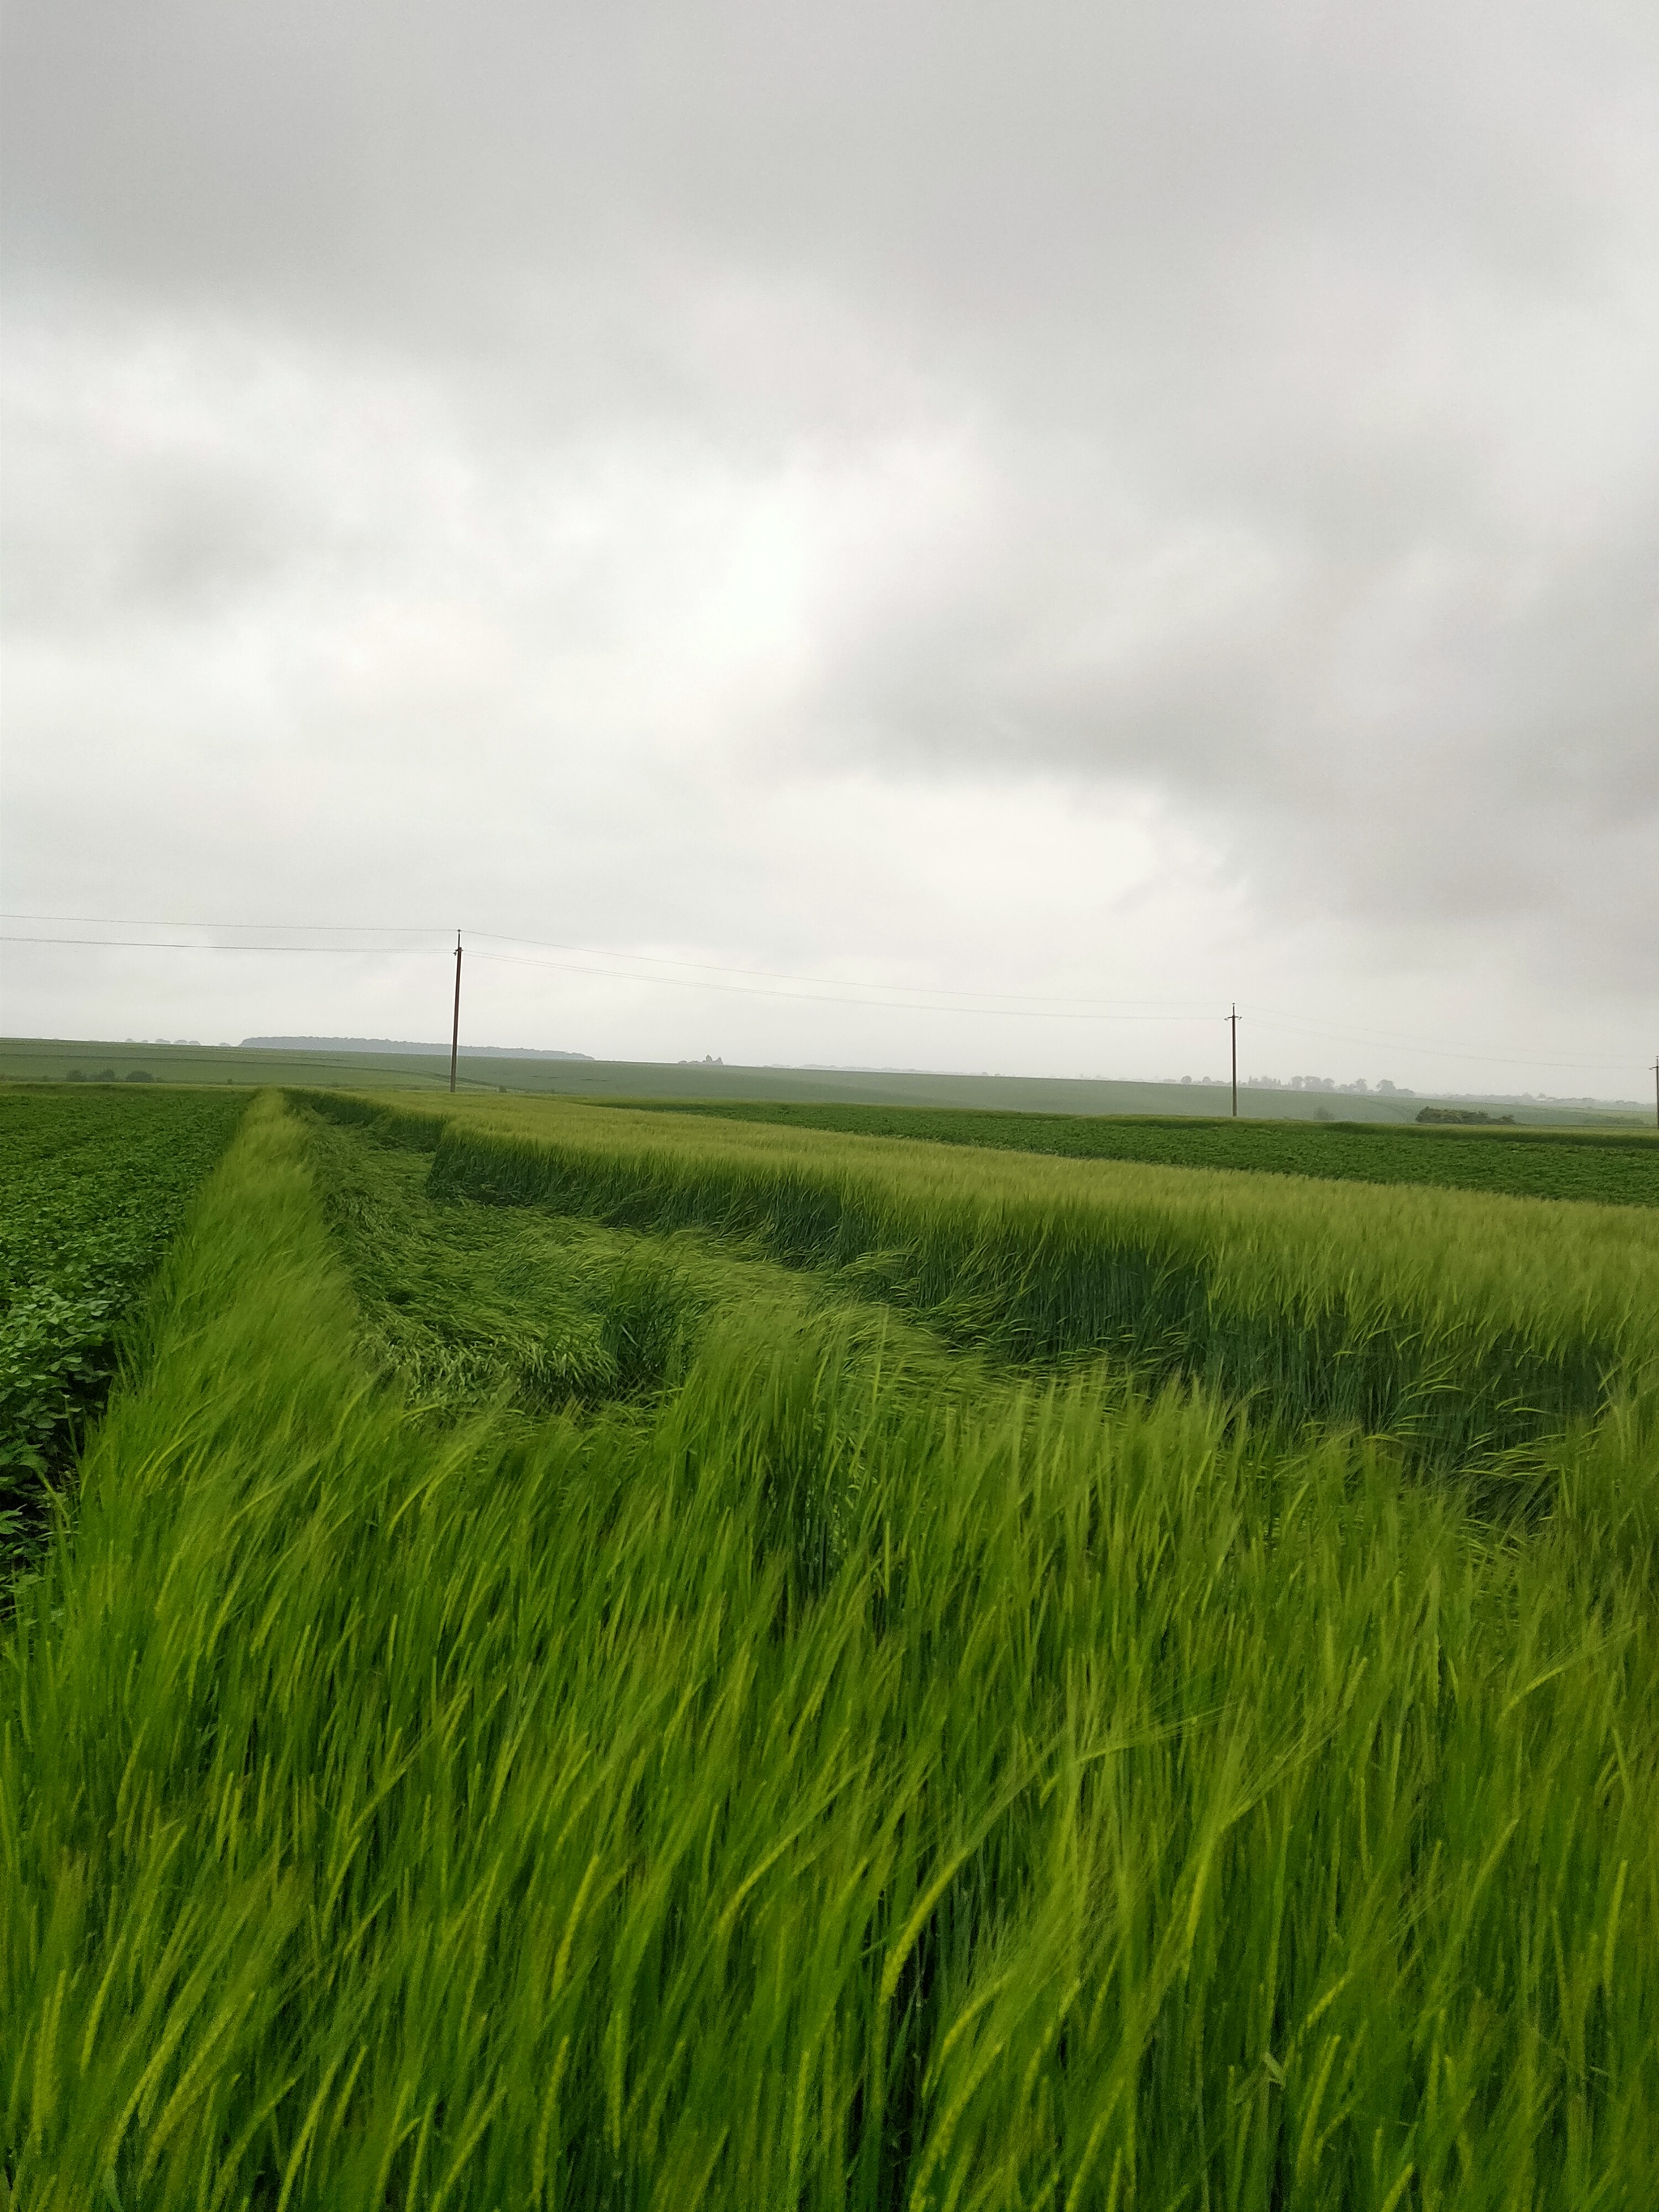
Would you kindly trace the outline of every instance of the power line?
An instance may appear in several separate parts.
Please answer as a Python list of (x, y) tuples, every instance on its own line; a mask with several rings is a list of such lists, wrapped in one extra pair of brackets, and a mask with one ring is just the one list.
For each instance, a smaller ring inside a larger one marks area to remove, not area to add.
[[(695, 973), (763, 979), (847, 990), (909, 992), (905, 1006), (913, 1007), (918, 994), (950, 999), (1006, 1000), (1029, 1006), (1132, 1007), (1188, 1006), (1196, 1019), (1210, 1014), (1209, 1001), (1134, 999), (1094, 999), (1080, 994), (1062, 995), (873, 982), (690, 961), (678, 957), (573, 945), (481, 930), (465, 933), (488, 942), (653, 966), (686, 969)], [(216, 922), (183, 923), (134, 917), (0, 915), (0, 919), (156, 927), (198, 927), (206, 929), (281, 929), (322, 933), (438, 934), (436, 926), (331, 925)], [(163, 944), (162, 940), (95, 940), (11, 936), (0, 941), (77, 944)], [(355, 947), (287, 948), (275, 946), (248, 949), (356, 951)], [(884, 1001), (867, 1000), (847, 1003), (879, 1004)], [(602, 975), (605, 970), (573, 970)], [(233, 945), (202, 949), (242, 949)]]
[[(575, 952), (588, 958), (632, 962), (641, 967), (685, 969), (689, 975), (637, 974), (475, 948), (475, 957), (621, 981), (873, 1009), (975, 1015), (986, 1019), (1021, 1018), (1181, 1025), (1210, 1018), (1210, 1001), (1105, 1000), (936, 987), (878, 984), (694, 962), (603, 948), (572, 946), (489, 932), (471, 932), (494, 944), (529, 945), (539, 951)], [(1588, 1062), (1504, 1054), (1437, 1045), (1397, 1033), (1346, 1030), (1276, 1010), (1248, 1008), (1249, 1017), (1257, 1026), (1332, 1042), (1343, 1042), (1492, 1065), (1607, 1073), (1627, 1067), (1626, 1061)], [(367, 959), (430, 957), (435, 947), (227, 942), (194, 939), (74, 938), (6, 933), (0, 943), (81, 947), (340, 957)], [(401, 936), (439, 934), (433, 925), (337, 925), (216, 922), (180, 923), (134, 917), (0, 915), (0, 919), (117, 927), (305, 931), (315, 934)], [(752, 977), (812, 988), (777, 990), (758, 984), (696, 981), (704, 976)], [(1139, 1012), (1117, 1009), (1187, 1006), (1191, 1012)]]
[(107, 949), (179, 950), (196, 951), (276, 953), (369, 957), (428, 957), (424, 948), (258, 945), (209, 943), (194, 940), (120, 939), (27, 936), (7, 933), (0, 935), (0, 943), (97, 947)]
[(0, 921), (38, 921), (106, 926), (246, 930), (265, 929), (322, 933), (440, 934), (441, 925), (345, 925), (269, 922), (250, 923), (231, 921), (181, 921), (167, 918), (95, 916), (9, 913), (0, 912)]
[(482, 951), (475, 946), (474, 956), (477, 959), (595, 976), (635, 985), (678, 987), (700, 991), (719, 991), (748, 998), (758, 996), (840, 1006), (971, 1016), (989, 1019), (1023, 1018), (1049, 1020), (1115, 1021), (1189, 1025), (1200, 1017), (1185, 1014), (1129, 1014), (1049, 1012), (1037, 1007), (992, 1007), (931, 1004), (924, 1000), (879, 1000), (760, 988), (750, 989), (737, 984), (699, 981), (689, 977), (665, 975), (629, 975), (565, 962), (534, 959), (526, 956)]
[[(475, 958), (597, 976), (605, 980), (841, 1005), (1006, 1018), (1141, 1021), (1179, 1024), (1203, 1018), (1199, 1013), (1123, 1013), (1066, 1010), (1068, 1001), (1055, 1000), (1022, 1006), (936, 1005), (925, 999), (848, 997), (823, 993), (749, 988), (738, 984), (699, 981), (687, 975), (630, 975), (560, 961), (538, 960), (524, 955), (483, 951), (475, 946)], [(101, 948), (325, 955), (355, 957), (428, 957), (423, 948), (223, 944), (190, 940), (84, 939), (4, 933), (0, 942)], [(718, 969), (685, 962), (708, 974), (769, 975), (778, 971)], [(1069, 1001), (1072, 1006), (1156, 1004), (1159, 1001)], [(1015, 997), (1013, 994), (951, 992), (950, 997), (962, 999)], [(836, 989), (905, 988), (847, 983)], [(653, 957), (601, 952), (597, 957), (646, 959)], [(476, 933), (501, 943), (537, 942)]]
[[(526, 956), (479, 951), (475, 945), (475, 958), (589, 975), (638, 985), (672, 987), (838, 1005), (1008, 1018), (1140, 1021), (1182, 1024), (1200, 1018), (1196, 1015), (1049, 1012), (1040, 1006), (938, 1006), (919, 999), (844, 997), (824, 993), (750, 988), (738, 984), (701, 981), (688, 976), (632, 975), (566, 962), (539, 960)], [(353, 957), (427, 957), (426, 949), (343, 946), (305, 946), (210, 943), (186, 940), (86, 939), (3, 934), (0, 943), (131, 949), (324, 955)], [(734, 969), (709, 972), (744, 975), (771, 972)], [(954, 994), (964, 999), (976, 994)]]
[(698, 973), (748, 976), (863, 991), (881, 990), (921, 992), (938, 997), (1012, 1000), (1032, 1006), (1097, 1006), (1112, 1007), (1182, 1005), (1194, 1008), (1193, 1019), (1206, 1018), (1212, 1010), (1208, 1000), (1175, 1001), (1138, 999), (1097, 1000), (1080, 994), (1060, 996), (985, 989), (971, 991), (945, 987), (887, 985), (864, 981), (802, 975), (792, 972), (738, 968), (681, 960), (672, 956), (656, 956), (527, 939), (485, 931), (471, 931), (471, 935), (495, 943), (531, 945), (536, 949), (690, 969)]

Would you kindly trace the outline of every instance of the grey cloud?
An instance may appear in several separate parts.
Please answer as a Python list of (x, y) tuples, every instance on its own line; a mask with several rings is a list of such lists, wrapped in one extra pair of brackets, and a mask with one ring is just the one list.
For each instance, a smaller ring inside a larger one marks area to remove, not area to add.
[(1280, 235), (1419, 262), (1425, 252), (1524, 282), (1577, 269), (1585, 234), (1640, 223), (1608, 198), (1642, 158), (1656, 35), (1639, 6), (1561, 12), (1543, 5), (1405, 6), (1364, 17), (1315, 3), (1243, 9), (1218, 0), (1167, 14), (1122, 8), (912, 5), (605, 7), (304, 0), (284, 10), (170, 0), (137, 11), (112, 0), (33, 1), (12, 10), (13, 231), (21, 252), (130, 281), (276, 289), (344, 310), (346, 292), (391, 297), (432, 272), (546, 270), (680, 242), (775, 268), (829, 269), (841, 283), (954, 303), (973, 316), (1109, 319), (1127, 279), (1136, 308), (1163, 295), (1173, 319), (1216, 319), (1241, 249)]
[[(215, 0), (24, 0), (9, 15), (7, 254), (21, 352), (92, 363), (85, 402), (21, 375), (13, 477), (14, 623), (179, 668), (258, 630), (343, 750), (389, 744), (382, 724), (435, 731), (458, 698), (529, 750), (579, 726), (762, 778), (1133, 792), (1190, 823), (1273, 928), (1307, 904), (1368, 939), (1370, 958), (1505, 964), (1514, 987), (1642, 1006), (1653, 949), (1647, 880), (1659, 861), (1659, 20), (1646, 5), (1450, 0), (1356, 11), (1305, 0), (1192, 5), (567, 5), (301, 0), (280, 11)], [(408, 681), (370, 699), (338, 672), (389, 635), (407, 638)], [(175, 383), (108, 380), (149, 346), (176, 362)]]

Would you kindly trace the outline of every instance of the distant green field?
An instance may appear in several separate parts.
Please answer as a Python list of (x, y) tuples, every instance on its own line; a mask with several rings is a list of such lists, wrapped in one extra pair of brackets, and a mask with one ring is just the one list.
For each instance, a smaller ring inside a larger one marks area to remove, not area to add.
[(1621, 1206), (1659, 1206), (1659, 1137), (1632, 1133), (1503, 1129), (1477, 1131), (1376, 1124), (1267, 1123), (1168, 1117), (1121, 1118), (771, 1102), (669, 1102), (641, 1099), (617, 1103), (647, 1110), (1082, 1158), (1139, 1161), (1170, 1166), (1237, 1170), (1384, 1184), (1407, 1184)]
[[(0, 1078), (13, 1084), (127, 1082), (136, 1075), (162, 1084), (251, 1088), (298, 1082), (347, 1085), (351, 1087), (448, 1090), (448, 1061), (427, 1057), (252, 1050), (234, 1046), (161, 1045), (78, 1040), (0, 1039)], [(475, 1079), (476, 1061), (463, 1071), (463, 1083), (495, 1093), (499, 1079)]]
[[(1226, 1106), (1226, 1085), (867, 1070), (635, 1061), (471, 1059), (462, 1051), (459, 1090), (478, 1097), (510, 1093), (571, 1098), (843, 1104), (990, 1110), (1019, 1115), (1212, 1116)], [(136, 1069), (161, 1082), (328, 1086), (356, 1089), (448, 1091), (448, 1056), (244, 1048), (239, 1046), (149, 1045), (82, 1040), (0, 1039), (0, 1080), (61, 1082), (77, 1069), (82, 1078), (126, 1080)], [(1410, 1123), (1425, 1103), (1460, 1103), (1425, 1097), (1322, 1093), (1243, 1088), (1239, 1094), (1240, 1119), (1326, 1123), (1334, 1119), (1387, 1125)], [(1504, 1109), (1524, 1124), (1540, 1126), (1644, 1127), (1638, 1113), (1539, 1103)]]

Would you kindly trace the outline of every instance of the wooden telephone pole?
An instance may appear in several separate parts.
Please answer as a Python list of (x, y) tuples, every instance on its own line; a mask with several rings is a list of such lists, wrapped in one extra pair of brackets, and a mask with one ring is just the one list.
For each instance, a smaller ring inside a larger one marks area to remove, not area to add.
[(458, 929), (454, 957), (455, 967), (452, 1045), (449, 1089), (453, 1095), (456, 1091), (461, 985), (462, 957), (461, 932)]
[(1237, 1044), (1237, 1025), (1239, 1018), (1235, 1001), (1228, 1019), (1231, 1034), (1231, 1115), (1236, 1119), (1238, 1114)]
[(1653, 1070), (1656, 1079), (1656, 1126), (1659, 1127), (1659, 1058), (1656, 1057)]

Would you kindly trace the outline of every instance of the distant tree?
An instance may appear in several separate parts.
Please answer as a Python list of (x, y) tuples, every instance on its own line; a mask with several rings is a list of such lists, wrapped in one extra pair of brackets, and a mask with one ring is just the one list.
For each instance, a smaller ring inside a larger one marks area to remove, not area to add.
[(83, 1072), (76, 1068), (69, 1069), (66, 1079), (70, 1081), (81, 1082), (87, 1080)]
[(151, 1082), (155, 1079), (149, 1070), (136, 1068), (129, 1071), (126, 1079), (129, 1082)]

